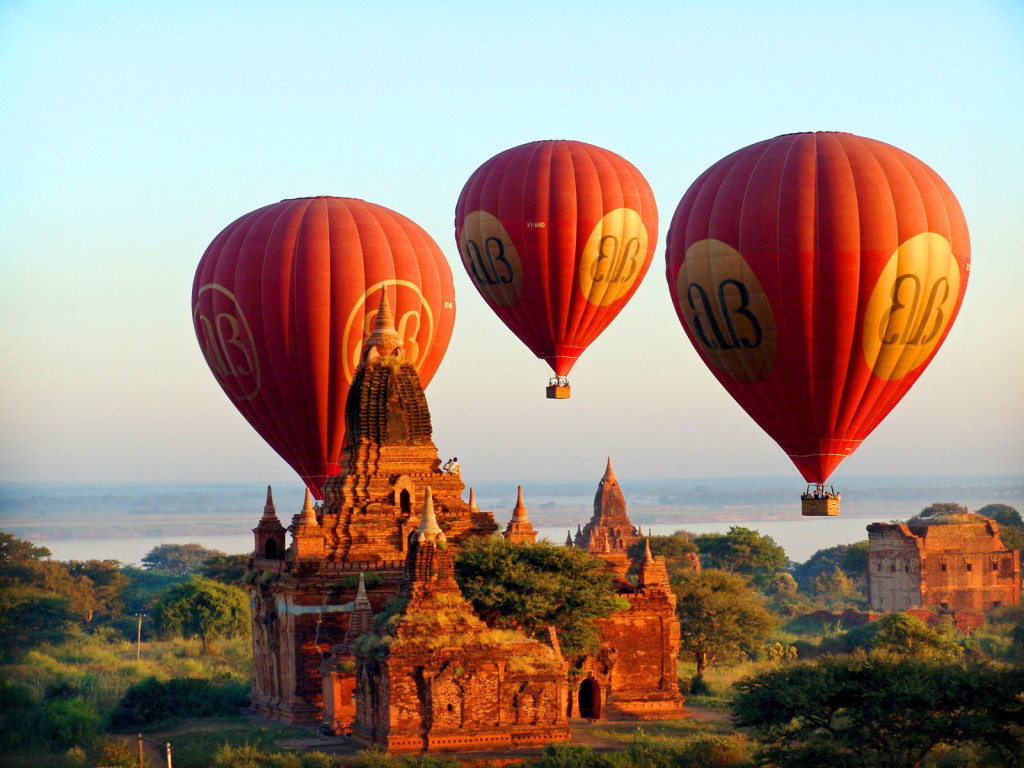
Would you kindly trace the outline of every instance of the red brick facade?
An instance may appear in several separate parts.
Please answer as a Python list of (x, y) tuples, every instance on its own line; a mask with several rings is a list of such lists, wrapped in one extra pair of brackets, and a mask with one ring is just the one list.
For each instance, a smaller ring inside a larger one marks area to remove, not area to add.
[[(270, 493), (255, 535), (255, 551), (247, 578), (252, 606), (254, 663), (253, 704), (262, 714), (289, 722), (325, 721), (352, 728), (355, 737), (393, 752), (454, 749), (463, 752), (568, 739), (567, 715), (579, 713), (580, 692), (599, 709), (635, 717), (682, 716), (674, 672), (680, 632), (674, 614), (675, 598), (657, 561), (642, 563), (638, 588), (624, 579), (630, 564), (623, 548), (638, 539), (609, 466), (598, 492), (601, 514), (588, 529), (607, 551), (599, 554), (617, 574), (616, 589), (632, 606), (602, 623), (603, 653), (578, 663), (571, 673), (553, 633), (547, 644), (486, 629), (462, 597), (452, 575), (452, 554), (462, 542), (498, 531), (493, 515), (477, 508), (471, 488), (467, 504), (461, 475), (444, 473), (431, 434), (430, 414), (415, 369), (392, 339), (387, 307), (383, 305), (351, 387), (346, 410), (346, 442), (339, 474), (324, 483), (322, 505), (314, 507), (309, 496), (286, 530), (278, 519)], [(505, 535), (513, 541), (532, 542), (536, 537), (520, 495)], [(396, 595), (409, 599), (404, 608), (372, 632), (373, 620)], [(285, 549), (285, 532), (291, 532), (291, 546)]]
[(966, 611), (981, 612), (1002, 605), (1014, 605), (1020, 602), (1020, 553), (1006, 549), (1000, 538), (997, 523), (977, 516), (973, 520), (956, 524), (914, 526), (878, 523), (869, 525), (868, 587), (870, 610), (881, 612), (890, 612), (929, 607), (951, 612)]

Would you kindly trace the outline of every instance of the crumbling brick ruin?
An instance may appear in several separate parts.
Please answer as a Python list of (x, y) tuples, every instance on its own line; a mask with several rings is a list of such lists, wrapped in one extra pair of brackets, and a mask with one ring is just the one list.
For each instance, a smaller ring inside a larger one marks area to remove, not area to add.
[(892, 612), (931, 607), (949, 612), (968, 611), (981, 612), (1002, 605), (1014, 605), (1020, 602), (1020, 553), (1006, 548), (1000, 539), (997, 524), (988, 519), (971, 515), (967, 521), (949, 524), (916, 525), (876, 523), (869, 525), (868, 586), (870, 611)]
[[(637, 587), (626, 578), (631, 565), (624, 549), (641, 538), (625, 515), (625, 503), (609, 465), (599, 487), (586, 545), (614, 574), (616, 591), (631, 607), (601, 622), (602, 652), (570, 665), (562, 656), (553, 630), (546, 643), (487, 630), (462, 597), (451, 571), (452, 557), (462, 543), (499, 530), (491, 513), (477, 509), (472, 488), (465, 503), (461, 475), (443, 472), (432, 436), (430, 414), (415, 368), (403, 355), (385, 295), (350, 391), (346, 407), (346, 442), (339, 474), (324, 483), (322, 505), (314, 507), (309, 495), (286, 529), (280, 521), (269, 489), (263, 515), (254, 531), (255, 549), (247, 576), (253, 615), (254, 685), (251, 702), (264, 715), (288, 722), (328, 722), (352, 729), (354, 737), (392, 752), (453, 750), (468, 751), (547, 743), (568, 738), (567, 717), (609, 714), (641, 718), (679, 717), (684, 713), (674, 671), (680, 633), (663, 560), (648, 554), (638, 566)], [(527, 544), (536, 538), (520, 491), (505, 538)], [(395, 608), (384, 628), (374, 631), (373, 616)]]

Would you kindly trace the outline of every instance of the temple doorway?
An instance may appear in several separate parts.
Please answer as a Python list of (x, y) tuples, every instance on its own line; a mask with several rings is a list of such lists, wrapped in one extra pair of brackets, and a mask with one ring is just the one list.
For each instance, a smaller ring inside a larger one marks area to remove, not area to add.
[(587, 677), (580, 685), (578, 697), (578, 710), (580, 718), (593, 719), (598, 719), (600, 715), (601, 704), (600, 697), (600, 689), (596, 680), (591, 677)]

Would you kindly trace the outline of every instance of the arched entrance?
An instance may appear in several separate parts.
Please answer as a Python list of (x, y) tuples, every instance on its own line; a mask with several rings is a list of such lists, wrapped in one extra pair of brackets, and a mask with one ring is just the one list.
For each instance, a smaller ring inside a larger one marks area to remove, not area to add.
[(411, 498), (408, 489), (403, 489), (400, 494), (400, 508), (403, 515), (409, 515), (411, 512)]
[(580, 718), (593, 719), (598, 719), (600, 716), (601, 705), (600, 694), (600, 688), (596, 680), (591, 677), (587, 677), (580, 685), (578, 697), (578, 710)]

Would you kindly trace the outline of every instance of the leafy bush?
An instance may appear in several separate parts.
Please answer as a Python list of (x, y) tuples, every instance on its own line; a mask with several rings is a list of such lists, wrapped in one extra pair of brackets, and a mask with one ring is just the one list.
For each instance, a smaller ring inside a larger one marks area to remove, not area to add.
[(0, 747), (5, 749), (28, 743), (36, 729), (32, 726), (38, 715), (38, 708), (28, 688), (18, 683), (10, 682), (0, 679)]
[(109, 718), (109, 726), (114, 729), (132, 729), (144, 727), (163, 720), (178, 717), (234, 716), (238, 714), (238, 708), (248, 705), (249, 686), (225, 679), (217, 681), (189, 678), (176, 678), (163, 682), (152, 677), (130, 687)]
[(93, 765), (114, 768), (147, 768), (148, 763), (140, 762), (137, 750), (127, 743), (117, 739), (108, 738), (97, 741)]
[(338, 763), (331, 756), (321, 752), (314, 752), (301, 754), (282, 752), (264, 752), (259, 747), (248, 744), (233, 746), (224, 743), (217, 751), (211, 768), (333, 768)]
[(591, 747), (569, 744), (549, 744), (544, 749), (542, 755), (529, 763), (536, 768), (610, 768), (611, 764), (608, 758), (596, 753)]
[(55, 699), (44, 705), (40, 725), (41, 732), (48, 740), (60, 747), (70, 747), (91, 743), (99, 731), (101, 719), (92, 703), (80, 698)]
[(696, 735), (683, 742), (677, 752), (679, 760), (673, 764), (691, 768), (736, 768), (749, 765), (750, 755), (746, 743), (730, 736), (706, 733)]

